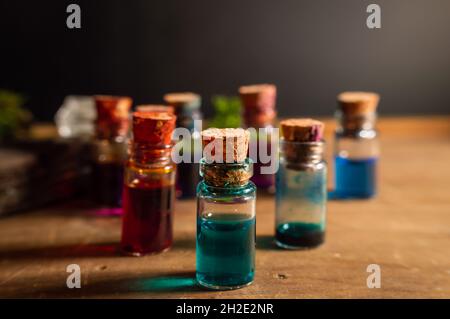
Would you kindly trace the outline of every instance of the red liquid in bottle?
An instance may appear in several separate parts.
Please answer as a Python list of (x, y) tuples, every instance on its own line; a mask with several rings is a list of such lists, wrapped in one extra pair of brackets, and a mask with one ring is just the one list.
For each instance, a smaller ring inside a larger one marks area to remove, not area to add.
[(173, 185), (163, 186), (159, 184), (139, 184), (137, 185), (125, 185), (123, 193), (123, 212), (122, 246), (123, 252), (133, 255), (142, 255), (164, 251), (172, 245), (172, 218), (174, 189)]

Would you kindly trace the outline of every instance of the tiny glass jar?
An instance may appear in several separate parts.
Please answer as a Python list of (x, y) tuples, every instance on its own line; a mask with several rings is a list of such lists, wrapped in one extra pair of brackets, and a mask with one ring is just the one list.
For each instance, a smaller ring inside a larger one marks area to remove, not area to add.
[(335, 165), (335, 188), (334, 195), (338, 198), (369, 198), (375, 196), (377, 191), (377, 171), (379, 152), (379, 147), (378, 134), (375, 127), (376, 121), (376, 112), (356, 115), (349, 115), (339, 110), (336, 114), (338, 125), (335, 134), (334, 157)]
[(323, 158), (324, 142), (292, 142), (281, 139), (280, 144), (280, 166), (276, 176), (276, 243), (280, 248), (293, 249), (311, 248), (318, 246), (324, 242), (326, 221), (327, 181), (327, 166)]
[(256, 231), (255, 216), (256, 186), (249, 180), (252, 174), (252, 161), (247, 158), (243, 163), (207, 163), (204, 158), (200, 162), (200, 174), (203, 179), (198, 185), (197, 192), (197, 209), (196, 276), (199, 284), (208, 288), (221, 290), (242, 288), (253, 282), (255, 270), (255, 255)]
[(172, 162), (170, 154), (173, 146), (150, 147), (144, 144), (130, 144), (130, 157), (125, 166), (123, 198), (123, 210), (122, 237), (121, 241), (122, 251), (127, 254), (137, 256), (161, 252), (167, 250), (171, 247), (173, 239), (173, 210), (175, 194), (175, 187), (176, 165)]

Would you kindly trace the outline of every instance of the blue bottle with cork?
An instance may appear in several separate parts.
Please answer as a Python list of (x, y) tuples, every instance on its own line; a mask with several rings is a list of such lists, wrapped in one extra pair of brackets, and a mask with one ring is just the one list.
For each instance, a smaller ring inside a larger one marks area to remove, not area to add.
[(378, 160), (379, 154), (378, 134), (376, 128), (376, 111), (379, 100), (379, 94), (368, 92), (345, 92), (338, 95), (338, 109), (336, 113), (337, 127), (335, 134), (335, 187), (334, 196), (337, 198), (369, 198), (375, 196), (377, 189), (376, 185)]
[(196, 276), (199, 284), (208, 288), (222, 290), (241, 288), (252, 283), (255, 271), (255, 222), (255, 215), (256, 187), (250, 180), (252, 173), (252, 161), (247, 157), (249, 133), (242, 129), (209, 129), (202, 132), (202, 138), (204, 146), (204, 156), (200, 163), (200, 174), (203, 179), (198, 185), (197, 196)]

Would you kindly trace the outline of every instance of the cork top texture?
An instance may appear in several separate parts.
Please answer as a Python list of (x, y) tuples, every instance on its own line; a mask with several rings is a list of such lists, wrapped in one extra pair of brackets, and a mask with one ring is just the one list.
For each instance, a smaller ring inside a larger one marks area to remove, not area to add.
[(171, 93), (165, 94), (163, 98), (166, 104), (171, 106), (175, 108), (199, 108), (201, 104), (201, 98), (198, 94), (190, 92), (178, 92), (174, 93)]
[(280, 122), (281, 134), (285, 141), (296, 142), (317, 142), (322, 140), (324, 129), (324, 123), (319, 121), (307, 118), (296, 118), (294, 119), (290, 119), (284, 120)]
[(135, 109), (139, 112), (160, 112), (165, 113), (174, 114), (174, 108), (171, 106), (165, 105), (151, 104), (148, 104), (144, 105), (138, 105)]
[(366, 92), (352, 91), (340, 93), (337, 97), (338, 107), (344, 114), (351, 115), (362, 115), (375, 112), (377, 108), (380, 97), (379, 94), (371, 92)]
[(132, 105), (132, 99), (129, 97), (109, 96), (103, 95), (96, 95), (94, 98), (97, 112), (96, 125), (97, 135), (102, 138), (109, 138), (115, 136), (126, 135), (129, 127), (129, 112)]
[(239, 89), (239, 93), (243, 108), (243, 115), (246, 125), (249, 127), (253, 126), (258, 127), (264, 127), (271, 124), (276, 116), (276, 102), (277, 90), (275, 85), (271, 84), (257, 84), (255, 85), (241, 86)]
[(201, 132), (202, 137), (203, 153), (205, 160), (210, 163), (214, 162), (219, 163), (229, 163), (244, 162), (247, 156), (250, 136), (248, 131), (241, 128), (228, 128), (222, 129), (215, 128), (211, 128)]
[(140, 112), (138, 111), (133, 113), (133, 137), (135, 143), (143, 143), (155, 145), (167, 145), (171, 144), (172, 135), (175, 127), (176, 116), (172, 114), (159, 112)]

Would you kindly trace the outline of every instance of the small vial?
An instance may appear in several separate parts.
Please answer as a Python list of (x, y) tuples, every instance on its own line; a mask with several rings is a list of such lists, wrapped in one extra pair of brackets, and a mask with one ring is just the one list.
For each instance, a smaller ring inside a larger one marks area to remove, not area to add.
[(132, 99), (128, 97), (106, 96), (94, 96), (97, 114), (95, 123), (96, 135), (92, 143), (92, 191), (93, 199), (100, 208), (97, 212), (100, 215), (120, 215), (122, 212), (122, 199), (123, 169), (127, 154), (127, 136), (129, 128), (129, 113), (132, 103)]
[(133, 138), (130, 143), (129, 151), (130, 155), (125, 167), (123, 199), (123, 217), (121, 247), (126, 254), (138, 256), (165, 251), (171, 247), (173, 238), (173, 233), (172, 229), (176, 166), (171, 159), (172, 142), (171, 137), (175, 124), (175, 116), (168, 113), (134, 112), (133, 117)]
[(243, 108), (243, 117), (246, 128), (256, 128), (256, 135), (250, 137), (250, 143), (253, 149), (257, 149), (256, 158), (252, 158), (254, 164), (252, 180), (259, 189), (264, 189), (272, 193), (274, 192), (275, 174), (263, 174), (260, 169), (265, 166), (270, 166), (270, 163), (263, 163), (260, 157), (261, 145), (265, 148), (266, 155), (269, 156), (275, 151), (271, 138), (271, 134), (276, 116), (276, 100), (277, 90), (275, 85), (271, 84), (259, 84), (255, 85), (241, 86), (239, 92)]
[[(242, 288), (253, 282), (255, 270), (255, 211), (256, 187), (250, 180), (252, 173), (252, 162), (247, 156), (249, 133), (241, 129), (210, 129), (202, 132), (204, 147), (204, 157), (200, 162), (200, 174), (203, 179), (199, 184), (197, 190), (197, 229), (196, 252), (196, 275), (198, 283), (208, 288), (221, 290)], [(205, 138), (214, 145), (212, 149), (205, 145)], [(229, 158), (228, 162), (224, 158)]]
[(379, 147), (376, 128), (376, 110), (379, 100), (379, 95), (374, 93), (364, 92), (343, 92), (338, 97), (338, 109), (336, 113), (338, 124), (335, 134), (335, 189), (334, 196), (337, 198), (368, 198), (373, 197), (376, 193), (376, 187), (377, 165), (379, 154)]
[(326, 221), (327, 179), (327, 169), (325, 161), (323, 160), (324, 144), (322, 140), (324, 126), (322, 122), (309, 119), (289, 119), (281, 122), (280, 161), (280, 166), (276, 176), (276, 243), (280, 248), (293, 249), (312, 248), (318, 246), (324, 242)]
[(183, 140), (185, 146), (182, 150), (190, 150), (191, 154), (190, 153), (191, 162), (182, 162), (177, 165), (177, 179), (176, 183), (177, 193), (177, 197), (182, 199), (191, 198), (195, 198), (196, 194), (196, 186), (199, 181), (199, 176), (198, 174), (199, 168), (198, 164), (193, 159), (198, 158), (202, 155), (195, 156), (197, 151), (201, 153), (201, 147), (195, 148), (196, 144), (201, 145), (199, 140), (200, 136), (198, 130), (195, 135), (195, 131), (194, 121), (202, 119), (202, 114), (200, 110), (201, 104), (201, 96), (195, 93), (189, 92), (178, 92), (174, 93), (169, 93), (163, 96), (165, 103), (174, 109), (177, 119), (176, 128), (184, 128), (190, 131), (192, 138)]

